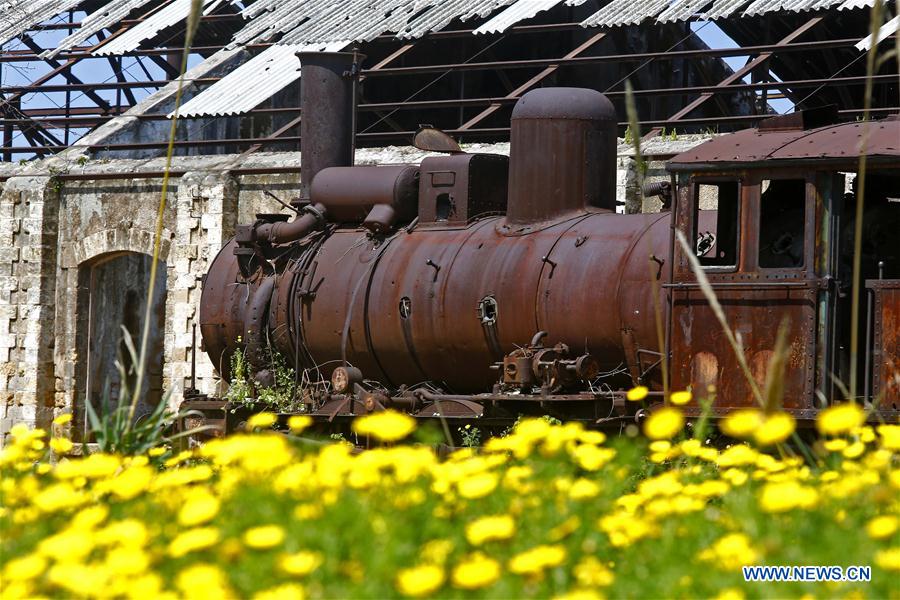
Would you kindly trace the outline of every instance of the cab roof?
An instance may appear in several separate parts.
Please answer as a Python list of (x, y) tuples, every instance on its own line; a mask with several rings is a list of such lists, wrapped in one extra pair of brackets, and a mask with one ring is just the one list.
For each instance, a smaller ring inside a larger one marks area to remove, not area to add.
[(836, 117), (836, 111), (817, 109), (773, 117), (763, 121), (758, 128), (744, 130), (712, 139), (672, 158), (667, 165), (670, 170), (716, 170), (762, 162), (772, 163), (768, 166), (788, 166), (799, 163), (822, 164), (847, 164), (850, 170), (855, 170), (864, 136), (866, 136), (865, 153), (873, 165), (886, 162), (893, 163), (900, 161), (900, 114), (875, 121), (821, 125), (821, 121)]

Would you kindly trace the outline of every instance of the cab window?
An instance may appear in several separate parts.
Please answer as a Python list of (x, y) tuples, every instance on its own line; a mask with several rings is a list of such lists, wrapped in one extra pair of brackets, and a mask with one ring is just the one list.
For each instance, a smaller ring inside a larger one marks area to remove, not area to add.
[(720, 182), (699, 182), (695, 184), (695, 251), (700, 264), (705, 267), (736, 267), (738, 258), (739, 222), (739, 210), (740, 204), (739, 183), (735, 181), (722, 181)]
[(760, 181), (760, 205), (758, 263), (760, 268), (801, 268), (804, 264), (806, 185), (805, 179), (791, 179), (769, 180)]

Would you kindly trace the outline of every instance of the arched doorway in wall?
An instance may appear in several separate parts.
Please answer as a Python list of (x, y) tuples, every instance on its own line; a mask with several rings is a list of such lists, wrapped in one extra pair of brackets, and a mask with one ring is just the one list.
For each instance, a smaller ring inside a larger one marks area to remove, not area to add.
[[(139, 352), (150, 282), (152, 256), (135, 252), (115, 252), (102, 255), (81, 264), (78, 270), (77, 325), (77, 356), (75, 377), (76, 391), (74, 411), (77, 432), (81, 434), (88, 429), (84, 403), (89, 398), (98, 414), (105, 396), (110, 405), (131, 401), (123, 392), (126, 388), (133, 391), (136, 377), (136, 369), (126, 344), (123, 328), (128, 331), (135, 348)], [(140, 402), (136, 409), (136, 416), (146, 414), (162, 400), (163, 348), (166, 288), (166, 265), (161, 260), (157, 268), (150, 313), (150, 330), (147, 349), (147, 361)], [(124, 367), (125, 382), (116, 366), (117, 361)]]

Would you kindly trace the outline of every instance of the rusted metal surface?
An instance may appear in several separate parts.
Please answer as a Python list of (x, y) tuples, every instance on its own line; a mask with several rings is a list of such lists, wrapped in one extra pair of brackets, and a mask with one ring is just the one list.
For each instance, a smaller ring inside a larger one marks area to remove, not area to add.
[[(614, 153), (606, 151), (616, 117), (602, 95), (582, 90), (539, 90), (525, 95), (515, 110), (509, 171), (505, 157), (461, 153), (426, 158), (419, 166), (326, 168), (321, 169), (310, 190), (310, 204), (289, 222), (285, 216), (259, 215), (255, 225), (239, 226), (236, 238), (216, 257), (204, 285), (200, 319), (205, 348), (227, 378), (230, 357), (239, 349), (245, 352), (257, 389), (272, 384), (265, 353), (268, 343), (302, 374), (305, 384), (300, 399), (309, 413), (331, 424), (354, 415), (393, 407), (421, 418), (513, 420), (520, 414), (550, 414), (617, 428), (644, 415), (623, 393), (637, 383), (650, 387), (652, 404), (662, 400), (661, 362), (668, 361), (672, 389), (692, 389), (699, 398), (715, 394), (714, 416), (756, 402), (688, 259), (674, 243), (672, 228), (683, 231), (721, 304), (730, 329), (740, 338), (753, 380), (763, 388), (780, 327), (786, 327), (787, 347), (783, 406), (802, 421), (814, 418), (820, 401), (836, 398), (830, 375), (840, 365), (847, 247), (839, 219), (853, 195), (845, 196), (840, 170), (853, 168), (857, 157), (844, 158), (843, 167), (787, 163), (774, 157), (812, 141), (837, 161), (839, 151), (817, 142), (823, 135), (848, 143), (858, 141), (857, 124), (802, 130), (812, 125), (810, 114), (723, 138), (719, 148), (732, 148), (729, 159), (711, 160), (700, 152), (678, 158), (673, 181), (672, 209), (656, 214), (618, 215), (606, 209), (614, 195)], [(880, 416), (896, 420), (900, 280), (869, 282), (875, 296), (875, 394), (883, 394)], [(895, 204), (889, 198), (893, 165), (900, 165), (872, 123), (876, 143), (868, 148), (895, 163), (875, 162), (867, 203), (882, 214)], [(891, 250), (870, 240), (870, 255), (895, 260)], [(663, 344), (657, 330), (657, 315), (664, 326)], [(900, 121), (884, 121), (885, 132)]]
[(886, 410), (900, 411), (900, 279), (867, 281), (866, 286), (874, 295), (872, 354), (873, 400), (878, 406)]
[(386, 166), (333, 167), (321, 170), (311, 185), (310, 192), (312, 201), (324, 205), (330, 219), (337, 222), (357, 223), (363, 221), (375, 205), (386, 205), (396, 212), (396, 218), (406, 223), (416, 216), (416, 208), (419, 190), (419, 167), (411, 165), (392, 165)]
[(767, 131), (763, 129), (749, 129), (713, 139), (673, 158), (668, 165), (671, 170), (694, 170), (702, 165), (745, 164), (770, 160), (771, 167), (786, 161), (820, 162), (840, 160), (845, 161), (859, 156), (862, 142), (865, 135), (865, 151), (871, 162), (900, 160), (900, 117), (895, 115), (878, 121), (845, 123), (811, 129), (794, 129)]
[(310, 185), (316, 174), (323, 168), (341, 166), (352, 166), (355, 144), (355, 85), (363, 55), (351, 52), (302, 52), (298, 54), (302, 67), (301, 105), (304, 109), (301, 124), (301, 150), (303, 154), (301, 165), (301, 196), (308, 197)]
[(543, 88), (527, 93), (516, 105), (512, 113), (510, 151), (510, 197), (515, 200), (507, 209), (507, 220), (512, 224), (544, 221), (575, 213), (587, 206), (615, 210), (615, 163), (611, 159), (616, 153), (616, 115), (612, 103), (599, 92), (578, 88)]

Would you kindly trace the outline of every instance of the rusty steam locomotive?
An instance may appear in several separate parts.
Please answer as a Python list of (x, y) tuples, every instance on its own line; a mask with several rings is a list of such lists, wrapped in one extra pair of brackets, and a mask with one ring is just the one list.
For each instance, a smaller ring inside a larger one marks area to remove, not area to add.
[[(260, 215), (255, 223), (241, 226), (213, 263), (204, 283), (200, 313), (202, 343), (222, 377), (228, 380), (232, 354), (241, 350), (257, 390), (273, 384), (272, 350), (306, 376), (296, 390), (305, 411), (331, 421), (389, 406), (421, 417), (476, 418), (501, 424), (522, 414), (548, 414), (605, 426), (633, 420), (641, 406), (624, 402), (624, 390), (641, 383), (652, 389), (646, 407), (662, 401), (661, 361), (667, 360), (672, 389), (714, 390), (717, 414), (754, 403), (753, 395), (672, 231), (679, 230), (696, 243), (695, 253), (722, 305), (730, 326), (740, 335), (754, 379), (763, 381), (781, 321), (789, 327), (784, 407), (802, 421), (841, 396), (834, 383), (857, 371), (864, 401), (876, 404), (885, 418), (897, 419), (900, 391), (900, 118), (825, 126), (821, 111), (773, 117), (756, 129), (720, 136), (670, 161), (671, 182), (656, 186), (665, 210), (652, 214), (615, 213), (616, 113), (608, 99), (592, 89), (542, 88), (525, 94), (513, 108), (510, 156), (462, 153), (452, 140), (434, 131), (422, 132), (419, 145), (442, 153), (409, 165), (353, 166), (355, 77), (359, 56), (352, 53), (302, 54), (302, 197), (295, 202), (296, 216)], [(849, 355), (852, 219), (858, 190), (847, 180), (857, 168), (862, 138), (868, 163), (863, 278), (869, 296), (863, 307), (864, 350), (854, 365)], [(221, 404), (202, 396), (186, 394), (189, 406), (207, 409)], [(665, 334), (660, 348), (656, 316)]]

